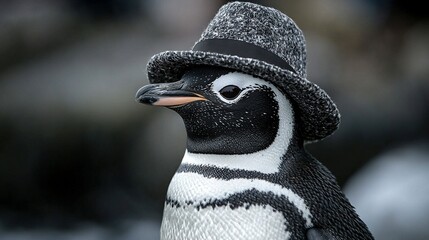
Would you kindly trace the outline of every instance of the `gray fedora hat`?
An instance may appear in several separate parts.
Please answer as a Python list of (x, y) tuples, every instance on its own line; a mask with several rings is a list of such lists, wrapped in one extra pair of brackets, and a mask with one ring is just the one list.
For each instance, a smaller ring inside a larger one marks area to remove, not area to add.
[(297, 113), (300, 120), (301, 133), (306, 141), (314, 141), (322, 139), (331, 134), (337, 129), (340, 121), (340, 115), (336, 106), (327, 94), (320, 87), (306, 79), (306, 53), (305, 40), (302, 32), (290, 18), (278, 10), (251, 3), (241, 2), (234, 2), (223, 5), (190, 51), (166, 51), (153, 56), (148, 63), (147, 67), (149, 82), (154, 83), (171, 82), (178, 81), (188, 68), (200, 65), (208, 65), (226, 67), (259, 77), (274, 84), (295, 103)]

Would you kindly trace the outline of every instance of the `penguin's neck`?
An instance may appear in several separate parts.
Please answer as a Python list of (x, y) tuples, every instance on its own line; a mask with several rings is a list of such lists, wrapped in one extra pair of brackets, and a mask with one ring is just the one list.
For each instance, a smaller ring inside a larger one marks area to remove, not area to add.
[(186, 164), (215, 167), (236, 170), (254, 171), (266, 174), (271, 174), (279, 172), (282, 163), (286, 154), (291, 147), (295, 149), (300, 149), (303, 145), (295, 135), (297, 131), (293, 131), (295, 126), (293, 109), (291, 104), (277, 88), (273, 89), (275, 93), (275, 97), (278, 103), (278, 115), (279, 119), (278, 124), (277, 133), (271, 144), (266, 148), (252, 153), (240, 154), (217, 154), (195, 153), (186, 150), (181, 164)]

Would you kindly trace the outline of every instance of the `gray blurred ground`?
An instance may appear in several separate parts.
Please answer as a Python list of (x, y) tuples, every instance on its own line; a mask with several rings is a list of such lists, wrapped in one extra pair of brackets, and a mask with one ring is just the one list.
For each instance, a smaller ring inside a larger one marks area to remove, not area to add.
[[(218, 1), (177, 0), (149, 1), (46, 0), (40, 1), (21, 0), (17, 1), (0, 1), (0, 239), (28, 239), (37, 236), (41, 239), (156, 239), (166, 187), (183, 154), (186, 138), (181, 120), (176, 114), (165, 109), (154, 109), (135, 103), (134, 95), (138, 88), (147, 83), (144, 67), (150, 56), (161, 51), (189, 49), (222, 2)], [(264, 1), (268, 5), (277, 7), (293, 18), (303, 30), (307, 38), (309, 79), (315, 82), (328, 92), (338, 105), (343, 118), (340, 128), (331, 138), (308, 146), (309, 151), (331, 169), (342, 184), (371, 159), (385, 151), (419, 140), (427, 140), (429, 136), (429, 30), (428, 18), (417, 1), (389, 1), (291, 0), (287, 1)]]
[(421, 240), (428, 239), (429, 233), (428, 225), (429, 221), (429, 179), (429, 142), (423, 143), (416, 143), (384, 153), (377, 157), (366, 166), (348, 182), (345, 191), (353, 205), (354, 205), (362, 218), (369, 226), (376, 239), (384, 239), (397, 240), (406, 239)]

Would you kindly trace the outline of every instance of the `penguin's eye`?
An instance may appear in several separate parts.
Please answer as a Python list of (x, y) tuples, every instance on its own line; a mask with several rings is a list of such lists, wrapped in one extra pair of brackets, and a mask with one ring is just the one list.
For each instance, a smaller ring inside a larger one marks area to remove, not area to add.
[(241, 90), (238, 86), (232, 85), (228, 85), (224, 87), (218, 92), (225, 98), (225, 99), (230, 100), (234, 99), (240, 94)]

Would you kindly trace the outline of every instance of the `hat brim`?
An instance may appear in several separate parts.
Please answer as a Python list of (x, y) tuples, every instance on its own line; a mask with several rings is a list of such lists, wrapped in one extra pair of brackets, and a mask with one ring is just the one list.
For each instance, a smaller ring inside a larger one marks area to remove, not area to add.
[(305, 141), (310, 142), (320, 140), (332, 134), (338, 127), (340, 120), (340, 115), (336, 106), (324, 90), (315, 84), (288, 70), (283, 69), (274, 65), (252, 58), (247, 58), (210, 52), (194, 51), (166, 51), (153, 56), (148, 63), (147, 68), (150, 83), (155, 83), (174, 82), (179, 80), (187, 69), (200, 65), (204, 65), (226, 67), (259, 77), (274, 84), (277, 87), (296, 104), (298, 115), (301, 120), (301, 132)]

